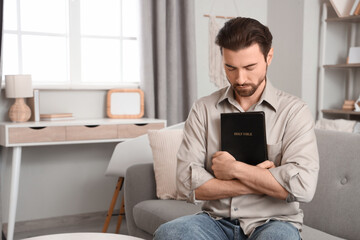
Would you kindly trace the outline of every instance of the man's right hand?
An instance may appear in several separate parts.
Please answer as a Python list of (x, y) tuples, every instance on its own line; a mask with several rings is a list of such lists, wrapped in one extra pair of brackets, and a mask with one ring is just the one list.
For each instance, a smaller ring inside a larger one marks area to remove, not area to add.
[(265, 162), (260, 163), (257, 165), (255, 165), (261, 168), (266, 169), (275, 168), (275, 165), (272, 161), (268, 160), (263, 161)]

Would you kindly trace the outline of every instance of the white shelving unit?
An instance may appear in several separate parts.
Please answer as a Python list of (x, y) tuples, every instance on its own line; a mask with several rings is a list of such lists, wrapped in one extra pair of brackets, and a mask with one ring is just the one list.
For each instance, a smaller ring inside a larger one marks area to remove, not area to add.
[(322, 119), (324, 114), (331, 115), (335, 117), (344, 117), (349, 118), (354, 117), (356, 118), (360, 116), (360, 112), (357, 112), (339, 109), (324, 109), (324, 99), (331, 96), (326, 96), (325, 87), (326, 81), (325, 76), (325, 72), (330, 70), (335, 71), (346, 71), (346, 75), (345, 79), (339, 79), (339, 81), (346, 80), (345, 99), (350, 99), (355, 100), (354, 91), (355, 71), (359, 68), (360, 70), (360, 64), (347, 64), (346, 60), (335, 64), (327, 64), (327, 46), (326, 46), (328, 39), (328, 24), (341, 24), (345, 27), (348, 27), (347, 36), (344, 36), (343, 44), (342, 48), (346, 48), (346, 52), (351, 46), (355, 46), (356, 42), (356, 32), (358, 23), (360, 23), (360, 16), (353, 16), (338, 18), (340, 17), (328, 17), (328, 10), (333, 7), (329, 3), (324, 3), (322, 7), (321, 24), (319, 55), (319, 69), (318, 90), (317, 119)]

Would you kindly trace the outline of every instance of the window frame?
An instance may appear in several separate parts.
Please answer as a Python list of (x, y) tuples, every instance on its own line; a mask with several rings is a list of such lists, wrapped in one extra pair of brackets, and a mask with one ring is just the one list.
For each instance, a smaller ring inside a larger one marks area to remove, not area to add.
[[(33, 82), (33, 89), (47, 89), (51, 90), (55, 89), (64, 90), (105, 90), (117, 88), (140, 88), (140, 78), (138, 82), (128, 82), (122, 81), (123, 77), (123, 59), (122, 48), (124, 40), (132, 40), (139, 41), (139, 36), (129, 37), (123, 35), (122, 26), (122, 22), (120, 25), (120, 36), (116, 37), (91, 35), (81, 35), (80, 27), (81, 23), (80, 14), (80, 0), (67, 0), (68, 16), (66, 21), (67, 31), (65, 34), (58, 33), (22, 31), (20, 25), (21, 21), (20, 10), (20, 0), (15, 0), (17, 3), (16, 11), (17, 25), (17, 30), (5, 30), (3, 27), (3, 34), (15, 34), (18, 40), (18, 64), (19, 74), (23, 73), (22, 41), (22, 37), (26, 35), (37, 36), (59, 36), (67, 38), (67, 75), (68, 81), (64, 82)], [(81, 82), (81, 41), (83, 37), (94, 39), (116, 39), (120, 40), (120, 67), (121, 79), (117, 82)], [(122, 0), (119, 0), (121, 9), (123, 8)], [(120, 12), (120, 18), (123, 22), (122, 10)], [(5, 0), (9, 2), (13, 0)], [(4, 71), (2, 73), (4, 76)]]

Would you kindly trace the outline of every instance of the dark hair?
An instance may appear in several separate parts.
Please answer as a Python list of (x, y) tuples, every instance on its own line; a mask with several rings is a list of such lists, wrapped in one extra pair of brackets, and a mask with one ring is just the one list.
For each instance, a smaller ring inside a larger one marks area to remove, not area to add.
[(215, 43), (220, 46), (221, 52), (223, 48), (229, 49), (235, 51), (251, 46), (255, 43), (259, 44), (259, 46), (265, 58), (265, 62), (268, 53), (271, 48), (272, 42), (272, 35), (268, 28), (255, 19), (241, 17), (237, 17), (230, 20), (226, 22), (217, 35)]

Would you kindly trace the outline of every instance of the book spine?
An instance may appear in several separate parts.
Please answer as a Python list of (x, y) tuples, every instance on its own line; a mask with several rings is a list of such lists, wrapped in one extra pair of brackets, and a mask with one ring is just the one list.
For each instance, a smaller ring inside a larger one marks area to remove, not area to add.
[(54, 121), (69, 120), (73, 120), (76, 118), (72, 117), (63, 117), (55, 118), (51, 117), (53, 118), (47, 118), (45, 117), (40, 119), (43, 121)]
[(355, 12), (359, 4), (359, 2), (360, 0), (355, 0), (350, 12), (350, 15), (355, 15)]
[(360, 13), (360, 3), (359, 3), (356, 8), (354, 14), (355, 15), (359, 15)]

